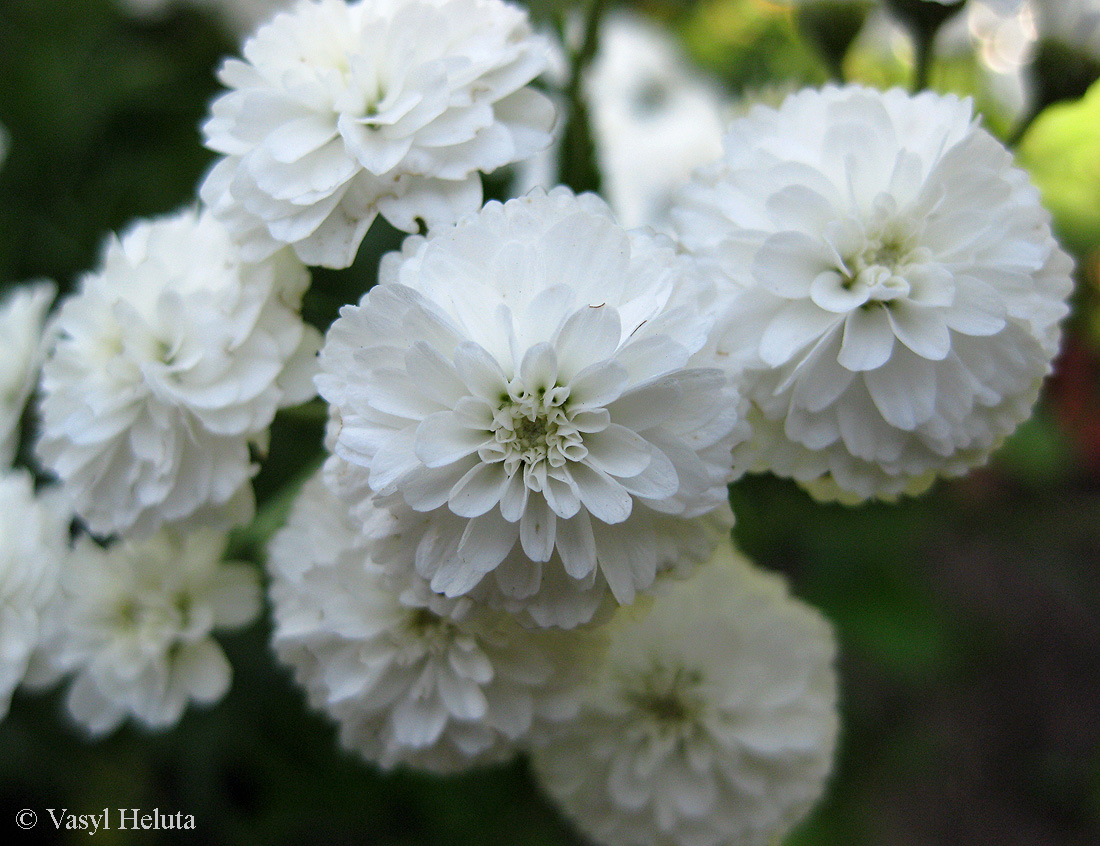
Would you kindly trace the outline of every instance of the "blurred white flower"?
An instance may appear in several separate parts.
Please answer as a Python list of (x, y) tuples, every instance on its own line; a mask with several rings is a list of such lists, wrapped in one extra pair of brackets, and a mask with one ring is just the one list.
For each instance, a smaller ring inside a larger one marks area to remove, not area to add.
[(20, 423), (26, 403), (36, 384), (45, 349), (43, 332), (46, 315), (56, 293), (56, 285), (44, 281), (16, 287), (8, 291), (0, 302), (0, 335), (4, 340), (4, 354), (0, 358), (0, 466), (9, 466), (17, 453), (20, 437)]
[(0, 123), (0, 166), (2, 166), (7, 156), (10, 146), (10, 135), (4, 126)]
[(59, 478), (93, 533), (150, 535), (163, 523), (225, 526), (251, 518), (252, 506), (250, 445), (263, 446), (276, 409), (308, 400), (320, 335), (301, 321), (297, 309), (309, 278), (303, 266), (286, 250), (259, 264), (244, 263), (222, 226), (209, 215), (187, 210), (168, 217), (135, 223), (120, 239), (109, 239), (100, 269), (83, 277), (79, 292), (65, 301), (54, 325), (57, 338), (42, 371), (41, 434), (36, 453)]
[(1058, 43), (1075, 50), (1094, 61), (1100, 61), (1100, 0), (1029, 0), (1034, 17), (1039, 39)]
[(204, 130), (207, 147), (224, 155), (205, 179), (200, 194), (244, 246), (246, 258), (261, 259), (289, 243), (306, 264), (347, 267), (372, 221), (379, 213), (400, 230), (417, 231), (419, 217), (430, 226), (450, 223), (481, 205), (481, 174), (526, 157), (548, 145), (556, 113), (549, 99), (526, 85), (547, 67), (548, 43), (532, 33), (525, 11), (497, 0), (321, 0), (301, 1), (291, 12), (279, 14), (243, 45), (245, 61), (231, 59), (223, 66), (219, 77), (231, 90), (215, 100)]
[(277, 11), (288, 8), (295, 0), (120, 0), (121, 4), (127, 12), (138, 18), (156, 21), (164, 17), (174, 8), (184, 6), (207, 10), (217, 14), (231, 33), (238, 36), (246, 35), (251, 32), (260, 24), (271, 18)]
[(28, 665), (44, 634), (44, 611), (54, 598), (60, 566), (68, 551), (68, 530), (71, 517), (60, 507), (60, 500), (51, 492), (36, 498), (32, 477), (24, 470), (0, 471), (0, 720), (7, 714), (12, 693), (23, 680), (28, 670)]
[(743, 368), (753, 408), (754, 440), (738, 457), (810, 485), (819, 495), (845, 498), (888, 497), (925, 488), (937, 474), (958, 475), (979, 464), (1027, 417), (1057, 349), (1073, 263), (1057, 246), (1037, 192), (1003, 146), (974, 122), (969, 101), (927, 92), (914, 97), (895, 89), (885, 93), (853, 86), (800, 91), (775, 110), (759, 107), (730, 127), (724, 161), (698, 174), (675, 213), (682, 243), (726, 282), (731, 309), (724, 343), (732, 368)]
[(517, 600), (538, 603), (544, 571), (560, 566), (577, 587), (598, 597), (608, 588), (623, 605), (654, 581), (667, 527), (725, 505), (733, 442), (745, 436), (739, 396), (706, 347), (712, 325), (708, 288), (697, 282), (692, 264), (664, 240), (618, 228), (603, 201), (562, 188), (487, 207), (449, 229), (407, 239), (403, 251), (384, 258), (378, 285), (331, 326), (322, 353), (318, 388), (340, 416), (334, 447), (340, 458), (369, 472), (369, 487), (381, 495), (397, 494), (431, 521), (415, 552), (417, 570), (437, 592), (453, 597), (468, 594), (519, 545), (523, 568), (497, 574), (500, 590)]
[(716, 86), (692, 69), (668, 31), (637, 16), (616, 13), (605, 20), (600, 33), (599, 51), (586, 76), (584, 85), (603, 184), (602, 191), (621, 223), (628, 227), (651, 225), (663, 231), (668, 229), (668, 212), (674, 191), (689, 179), (693, 169), (720, 157), (727, 107)]
[(255, 570), (246, 564), (220, 563), (227, 537), (211, 530), (199, 530), (181, 537), (166, 530), (143, 542), (122, 541), (104, 550), (87, 537), (82, 537), (61, 576), (61, 590), (53, 624), (53, 638), (44, 656), (58, 673), (75, 673), (66, 703), (73, 718), (95, 736), (107, 734), (131, 716), (148, 728), (163, 729), (176, 725), (188, 703), (210, 704), (222, 698), (230, 685), (231, 667), (211, 632), (248, 625), (260, 614), (259, 582)]
[[(584, 92), (601, 178), (601, 192), (624, 227), (650, 226), (664, 233), (669, 229), (668, 211), (675, 191), (687, 181), (695, 167), (715, 160), (722, 152), (721, 136), (732, 108), (716, 86), (691, 67), (680, 46), (664, 29), (639, 16), (620, 11), (607, 15), (601, 23), (598, 53), (586, 71)], [(513, 192), (520, 195), (535, 187), (549, 189), (558, 183), (559, 137), (554, 146), (517, 164)], [(550, 76), (559, 88), (568, 76), (564, 50), (557, 47)]]
[(756, 569), (736, 555), (728, 543), (689, 579), (658, 592), (647, 615), (625, 608), (610, 626), (611, 643), (601, 675), (584, 696), (579, 717), (563, 725), (533, 757), (537, 779), (586, 837), (603, 846), (763, 846), (777, 842), (819, 799), (830, 771), (838, 733), (837, 680), (833, 664), (836, 649), (830, 626), (816, 611), (789, 596), (783, 579)]
[(274, 648), (281, 659), (293, 667), (313, 706), (337, 720), (343, 744), (386, 769), (401, 764), (438, 772), (451, 772), (509, 757), (550, 725), (576, 715), (579, 688), (592, 669), (602, 642), (596, 635), (526, 630), (507, 614), (476, 607), (468, 600), (448, 600), (431, 593), (425, 586), (396, 584), (373, 560), (373, 533), (387, 534), (390, 515), (382, 509), (372, 512), (365, 527), (350, 515), (347, 504), (332, 495), (317, 476), (306, 483), (286, 524), (268, 548), (275, 622)]

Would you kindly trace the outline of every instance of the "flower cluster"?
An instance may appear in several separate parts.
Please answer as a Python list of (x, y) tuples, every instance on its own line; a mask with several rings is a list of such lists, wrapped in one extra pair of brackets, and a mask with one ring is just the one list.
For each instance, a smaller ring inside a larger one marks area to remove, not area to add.
[[(562, 185), (483, 205), (481, 176), (547, 148), (557, 121), (554, 100), (532, 87), (553, 56), (522, 10), (499, 0), (300, 0), (262, 25), (221, 69), (222, 92), (202, 130), (218, 158), (198, 189), (201, 205), (128, 227), (47, 321), (54, 285), (23, 287), (0, 305), (0, 326), (9, 348), (0, 372), (0, 714), (18, 685), (70, 676), (69, 713), (94, 736), (132, 720), (158, 730), (175, 724), (190, 703), (211, 704), (227, 691), (232, 670), (213, 632), (250, 624), (261, 611), (257, 566), (225, 561), (228, 529), (254, 518), (254, 477), (279, 410), (322, 397), (297, 415), (328, 430), (302, 488), (275, 496), (245, 542), (266, 543), (274, 649), (315, 707), (336, 721), (342, 744), (377, 765), (448, 773), (530, 752), (540, 784), (594, 843), (639, 846), (763, 846), (786, 834), (823, 794), (838, 737), (836, 647), (830, 625), (731, 549), (728, 486), (749, 470), (794, 478), (823, 499), (895, 498), (982, 463), (1028, 415), (1057, 351), (1073, 270), (1027, 177), (958, 96), (833, 86), (796, 92), (775, 108), (755, 106), (721, 133), (723, 100), (645, 27), (618, 18), (605, 25), (603, 52), (570, 89), (587, 93), (609, 202)], [(313, 265), (347, 269), (378, 215), (411, 234), (322, 335), (300, 316)], [(15, 469), (25, 406), (38, 383), (36, 457), (61, 483), (36, 497), (30, 473)]]
[(660, 554), (666, 547), (679, 548), (681, 521), (722, 507), (732, 472), (731, 448), (744, 435), (737, 391), (710, 353), (712, 295), (669, 244), (618, 228), (605, 204), (593, 196), (577, 197), (564, 188), (486, 207), (454, 227), (407, 240), (403, 252), (384, 261), (379, 284), (331, 326), (322, 353), (318, 388), (339, 417), (335, 454), (367, 475), (367, 484), (378, 495), (396, 494), (428, 521), (415, 552), (416, 569), (438, 594), (465, 596), (493, 573), (495, 592), (545, 612), (564, 573), (576, 593), (591, 594), (591, 610), (608, 587), (618, 603), (628, 603), (671, 563)]
[(227, 539), (222, 533), (203, 528), (180, 536), (166, 530), (143, 542), (122, 542), (104, 550), (85, 536), (78, 543), (60, 576), (60, 596), (53, 606), (49, 626), (51, 642), (45, 656), (54, 674), (74, 674), (66, 702), (73, 719), (93, 735), (107, 734), (130, 716), (148, 728), (164, 728), (176, 724), (189, 702), (208, 704), (219, 700), (228, 689), (232, 669), (212, 634), (215, 629), (231, 629), (251, 623), (258, 615), (260, 594), (256, 571), (245, 564), (220, 563)]
[(394, 579), (374, 561), (380, 538), (391, 534), (392, 515), (379, 508), (364, 523), (316, 477), (306, 484), (284, 529), (274, 538), (270, 547), (271, 594), (276, 622), (274, 646), (281, 659), (293, 666), (312, 703), (338, 720), (342, 743), (385, 768), (405, 764), (432, 771), (449, 772), (508, 757), (553, 724), (576, 715), (579, 691), (599, 650), (598, 636), (525, 629), (509, 614), (434, 595), (423, 585)]
[(55, 323), (56, 339), (43, 366), (39, 457), (62, 481), (78, 513), (94, 533), (149, 536), (165, 523), (225, 526), (249, 520), (253, 509), (250, 446), (263, 444), (276, 410), (312, 397), (312, 360), (320, 335), (298, 317), (297, 307), (310, 278), (304, 268), (285, 250), (258, 264), (244, 262), (223, 228), (210, 214), (186, 210), (162, 219), (138, 222), (119, 238), (107, 241), (101, 269), (84, 277), (79, 292), (64, 302)]
[(290, 243), (305, 263), (339, 268), (350, 265), (367, 230), (378, 213), (402, 230), (416, 231), (418, 218), (430, 225), (450, 223), (481, 205), (480, 171), (490, 172), (548, 146), (555, 113), (549, 99), (526, 85), (546, 69), (548, 45), (532, 32), (523, 12), (499, 0), (315, 0), (302, 0), (290, 12), (279, 14), (244, 44), (244, 60), (228, 60), (219, 76), (231, 90), (217, 99), (204, 129), (207, 147), (223, 155), (202, 186), (201, 196), (242, 243), (248, 259), (261, 259)]
[(692, 70), (671, 37), (662, 29), (638, 17), (616, 14), (606, 18), (600, 34), (600, 51), (585, 77), (585, 91), (589, 104), (604, 193), (621, 223), (628, 227), (648, 225), (667, 231), (668, 217), (674, 191), (689, 178), (693, 169), (719, 157), (726, 107), (716, 88)]
[(835, 643), (829, 625), (817, 612), (789, 596), (782, 578), (758, 571), (725, 544), (691, 577), (658, 594), (648, 614), (623, 613), (609, 625), (610, 647), (598, 679), (586, 689), (578, 718), (563, 725), (533, 757), (539, 781), (585, 834), (598, 843), (664, 846), (718, 846), (722, 844), (767, 844), (786, 833), (820, 797), (830, 770), (838, 733)]
[(15, 458), (19, 446), (21, 421), (26, 404), (37, 382), (44, 352), (43, 332), (46, 315), (56, 293), (56, 287), (50, 282), (39, 282), (32, 285), (18, 287), (8, 293), (0, 305), (0, 337), (5, 338), (5, 355), (0, 360), (0, 465), (9, 467)]
[(680, 241), (724, 284), (729, 307), (723, 345), (752, 400), (753, 439), (743, 450), (753, 466), (800, 480), (822, 495), (846, 498), (888, 497), (925, 488), (937, 474), (957, 475), (982, 462), (1029, 414), (1058, 347), (1060, 319), (1066, 315), (1072, 263), (1056, 244), (1037, 192), (1003, 146), (975, 124), (970, 102), (926, 92), (917, 96), (852, 87), (800, 91), (776, 109), (759, 107), (729, 127), (724, 158), (699, 172), (674, 211)]
[(31, 477), (26, 471), (10, 470), (0, 473), (0, 720), (7, 714), (12, 692), (23, 680), (48, 627), (44, 619), (56, 593), (58, 576), (67, 555), (69, 522), (58, 502), (56, 492), (36, 498)]

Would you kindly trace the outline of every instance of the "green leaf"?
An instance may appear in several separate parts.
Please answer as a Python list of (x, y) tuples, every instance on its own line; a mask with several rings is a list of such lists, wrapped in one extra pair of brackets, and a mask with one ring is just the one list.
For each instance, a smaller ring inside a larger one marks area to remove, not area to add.
[(1080, 101), (1049, 106), (1035, 121), (1023, 139), (1018, 151), (1019, 161), (1029, 172), (1042, 193), (1045, 205), (1053, 214), (1055, 225), (1067, 246), (1082, 256), (1100, 245), (1100, 83), (1095, 83)]

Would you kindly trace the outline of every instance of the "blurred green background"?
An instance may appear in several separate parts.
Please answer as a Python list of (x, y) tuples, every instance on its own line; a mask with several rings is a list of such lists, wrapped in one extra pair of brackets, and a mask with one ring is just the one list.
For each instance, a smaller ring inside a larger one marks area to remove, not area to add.
[[(1084, 100), (1048, 110), (1023, 140), (1020, 156), (1042, 187), (1064, 241), (1078, 256), (1080, 284), (1063, 357), (1034, 418), (1015, 435), (991, 465), (915, 500), (856, 509), (817, 505), (791, 484), (764, 477), (745, 479), (732, 492), (741, 546), (759, 563), (788, 573), (795, 593), (834, 620), (840, 640), (844, 731), (839, 762), (826, 801), (788, 841), (793, 846), (922, 846), (940, 844), (1088, 846), (1100, 843), (1100, 318), (1096, 299), (1100, 237), (1100, 87)], [(267, 647), (268, 622), (223, 639), (235, 670), (234, 687), (218, 708), (188, 711), (178, 729), (158, 736), (127, 726), (106, 740), (90, 744), (66, 721), (59, 695), (18, 693), (0, 731), (0, 829), (16, 834), (16, 843), (59, 842), (45, 808), (92, 814), (105, 806), (194, 814), (198, 830), (175, 838), (200, 843), (567, 846), (581, 842), (535, 790), (522, 763), (451, 778), (380, 773), (337, 749), (332, 728), (308, 708)], [(67, 289), (96, 259), (103, 236), (137, 217), (165, 213), (189, 202), (211, 155), (201, 147), (198, 127), (217, 85), (213, 70), (236, 46), (215, 17), (183, 6), (155, 22), (129, 19), (109, 0), (0, 0), (0, 121), (10, 133), (11, 151), (0, 172), (0, 280), (7, 283), (48, 276)], [(824, 67), (782, 8), (762, 0), (642, 3), (731, 94), (825, 81)], [(305, 304), (306, 317), (322, 328), (371, 282), (378, 257), (401, 238), (378, 221), (351, 272), (318, 274)], [(261, 501), (271, 501), (313, 461), (321, 437), (318, 416), (290, 414), (276, 421), (270, 460), (256, 482)], [(990, 127), (1007, 135), (1009, 122), (983, 99), (972, 58), (954, 58), (933, 70), (933, 85), (975, 94)], [(881, 85), (905, 80), (905, 62), (850, 54), (846, 67), (858, 77)], [(98, 832), (96, 843), (168, 843), (170, 834)], [(38, 811), (38, 828), (20, 832), (13, 817), (21, 807)], [(256, 538), (244, 534), (235, 543), (236, 552), (261, 562)], [(541, 0), (530, 5), (547, 21), (569, 5)]]

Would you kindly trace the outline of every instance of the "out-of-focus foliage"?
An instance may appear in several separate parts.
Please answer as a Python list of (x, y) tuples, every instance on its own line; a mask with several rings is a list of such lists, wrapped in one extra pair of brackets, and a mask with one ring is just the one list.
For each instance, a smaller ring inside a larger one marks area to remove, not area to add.
[(1019, 150), (1021, 164), (1029, 171), (1042, 192), (1045, 204), (1054, 216), (1056, 226), (1066, 246), (1084, 255), (1097, 248), (1100, 225), (1100, 83), (1094, 83), (1082, 100), (1052, 105), (1036, 119), (1022, 141)]

